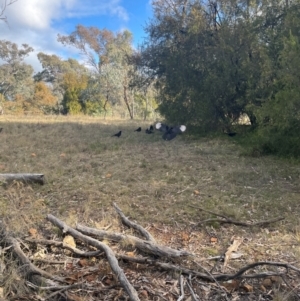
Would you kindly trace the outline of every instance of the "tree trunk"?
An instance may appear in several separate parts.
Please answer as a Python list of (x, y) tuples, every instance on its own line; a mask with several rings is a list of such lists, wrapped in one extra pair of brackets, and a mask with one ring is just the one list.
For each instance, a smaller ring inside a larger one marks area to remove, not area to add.
[(130, 119), (133, 119), (133, 115), (131, 110), (130, 107), (127, 96), (127, 88), (124, 84), (123, 89), (124, 87), (124, 100), (128, 110), (130, 117)]
[(109, 99), (109, 95), (108, 90), (106, 94), (106, 99), (104, 104), (103, 106), (104, 112), (105, 110), (104, 116), (104, 120), (106, 117), (107, 111), (106, 107)]
[(144, 121), (146, 121), (148, 113), (148, 99), (147, 95), (145, 95), (146, 97), (146, 109), (144, 115)]

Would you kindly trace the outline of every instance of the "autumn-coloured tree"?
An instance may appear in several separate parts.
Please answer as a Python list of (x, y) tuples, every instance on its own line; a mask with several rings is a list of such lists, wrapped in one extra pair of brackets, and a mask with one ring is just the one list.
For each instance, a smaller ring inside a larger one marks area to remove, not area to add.
[(58, 102), (62, 101), (65, 92), (65, 86), (63, 78), (66, 73), (75, 72), (73, 73), (84, 75), (89, 75), (89, 70), (84, 66), (74, 59), (69, 58), (68, 60), (63, 60), (56, 55), (51, 55), (40, 52), (38, 54), (38, 58), (41, 64), (42, 64), (43, 70), (35, 75), (34, 78), (35, 82), (43, 81), (47, 83), (53, 92), (54, 95), (58, 98)]
[(63, 75), (63, 84), (65, 92), (62, 104), (63, 104), (64, 110), (65, 113), (74, 114), (78, 114), (83, 111), (83, 105), (81, 101), (80, 103), (80, 97), (83, 90), (87, 88), (88, 79), (87, 75), (77, 74), (74, 72), (70, 72)]
[(36, 108), (40, 111), (46, 114), (48, 114), (54, 111), (57, 104), (57, 97), (54, 96), (48, 86), (43, 82), (37, 82), (36, 84), (35, 82), (34, 95), (32, 101), (32, 106)]
[(131, 94), (127, 92), (130, 88), (129, 83), (129, 70), (131, 67), (127, 61), (127, 56), (131, 54), (132, 50), (131, 44), (132, 40), (132, 35), (128, 30), (117, 34), (105, 29), (102, 30), (95, 27), (85, 27), (81, 25), (78, 25), (73, 33), (67, 36), (58, 35), (58, 40), (65, 45), (72, 46), (78, 49), (85, 59), (87, 64), (88, 64), (94, 69), (94, 76), (98, 81), (98, 89), (95, 89), (95, 93), (99, 94), (99, 90), (105, 96), (104, 109), (105, 110), (108, 103), (114, 104), (120, 101), (118, 99), (123, 99), (131, 118), (133, 118), (132, 104), (130, 102)]
[(25, 105), (26, 99), (20, 94), (16, 94), (13, 101), (5, 101), (3, 104), (4, 112), (16, 115), (21, 115), (25, 113), (26, 111), (26, 103)]

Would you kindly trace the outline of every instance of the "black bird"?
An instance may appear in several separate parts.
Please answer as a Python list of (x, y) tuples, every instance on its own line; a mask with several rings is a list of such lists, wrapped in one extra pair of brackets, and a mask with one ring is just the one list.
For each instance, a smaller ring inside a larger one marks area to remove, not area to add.
[(145, 132), (147, 133), (145, 134), (153, 134), (153, 131), (152, 131), (147, 128)]
[(155, 126), (157, 130), (158, 130), (162, 132), (167, 132), (169, 130), (169, 126), (165, 124), (161, 123), (157, 123)]
[[(180, 134), (182, 133), (186, 130), (186, 126), (184, 125), (182, 125), (174, 127), (169, 127), (165, 125), (164, 124), (165, 128), (164, 133), (162, 137), (164, 140), (169, 141), (173, 139), (178, 135), (176, 134)], [(160, 130), (160, 129), (162, 125), (161, 123), (157, 123), (156, 126), (156, 128)]]
[(228, 136), (232, 137), (236, 136), (237, 133), (235, 132), (230, 132), (225, 134), (229, 135)]
[(153, 125), (150, 125), (150, 129), (149, 127), (150, 131), (154, 131), (154, 129)]
[(119, 132), (111, 136), (112, 137), (116, 136), (117, 137), (119, 138), (121, 136), (122, 132), (123, 131), (119, 131)]
[(138, 132), (141, 132), (142, 128), (141, 130), (141, 127), (138, 128), (134, 131)]

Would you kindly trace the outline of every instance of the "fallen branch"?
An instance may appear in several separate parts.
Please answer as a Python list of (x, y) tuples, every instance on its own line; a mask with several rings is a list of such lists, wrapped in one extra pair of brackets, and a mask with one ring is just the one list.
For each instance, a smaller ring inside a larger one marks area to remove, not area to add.
[(174, 258), (184, 256), (193, 255), (185, 251), (181, 251), (173, 249), (169, 247), (158, 245), (150, 241), (146, 241), (133, 236), (128, 235), (124, 235), (117, 233), (112, 233), (102, 230), (92, 228), (77, 224), (76, 229), (84, 234), (89, 235), (96, 236), (98, 239), (103, 240), (105, 239), (116, 242), (124, 241), (127, 243), (132, 245), (141, 251), (150, 254), (162, 257), (172, 257)]
[(21, 173), (17, 174), (0, 174), (0, 182), (5, 182), (20, 181), (26, 183), (36, 183), (42, 185), (46, 184), (45, 183), (45, 179), (43, 174), (36, 174), (24, 173)]
[(39, 239), (35, 239), (27, 238), (26, 241), (31, 243), (35, 243), (45, 245), (52, 245), (57, 247), (61, 247), (68, 250), (73, 252), (76, 255), (84, 257), (95, 257), (103, 253), (104, 252), (100, 250), (87, 252), (81, 250), (75, 247), (73, 247), (63, 242), (53, 240)]
[(264, 221), (257, 222), (253, 223), (249, 224), (251, 223), (242, 222), (231, 219), (224, 215), (213, 212), (209, 210), (203, 209), (203, 208), (191, 205), (187, 205), (190, 207), (195, 208), (202, 211), (212, 214), (216, 216), (222, 217), (224, 219), (208, 219), (204, 221), (198, 223), (198, 225), (201, 224), (209, 222), (214, 222), (234, 224), (240, 226), (249, 227), (260, 226), (272, 223), (286, 219), (283, 217), (279, 217), (271, 219)]
[[(180, 266), (162, 262), (146, 257), (134, 257), (121, 254), (114, 255), (120, 260), (141, 264), (147, 264), (151, 266), (155, 266), (163, 270), (168, 271), (177, 272), (181, 274), (190, 275), (194, 276), (203, 280), (212, 282), (221, 281), (226, 281), (235, 279), (240, 278), (264, 278), (272, 276), (281, 276), (283, 273), (266, 272), (258, 274), (252, 274), (242, 275), (248, 270), (262, 265), (277, 266), (283, 267), (287, 269), (293, 270), (300, 274), (300, 270), (292, 265), (283, 263), (273, 262), (258, 262), (248, 265), (244, 267), (234, 274), (212, 274), (206, 269), (202, 266), (195, 262), (194, 263), (206, 272), (203, 273), (190, 269)], [(51, 244), (72, 250), (76, 255), (78, 249), (74, 248), (71, 249), (62, 243), (51, 240), (27, 240), (30, 241), (37, 241), (42, 244)], [(93, 258), (92, 252), (83, 252), (83, 254), (87, 255), (90, 253)]]
[[(77, 288), (83, 289), (91, 291), (92, 290), (97, 290), (87, 285), (83, 282), (77, 283), (71, 285), (63, 286), (38, 286), (28, 281), (25, 283), (30, 287), (37, 291), (55, 291), (43, 298), (44, 301), (47, 300), (53, 300), (52, 298), (57, 295), (69, 290)], [(103, 291), (104, 290), (110, 289), (108, 288), (102, 288)], [(101, 289), (97, 288), (98, 291), (100, 291)]]
[(193, 290), (192, 286), (189, 282), (189, 280), (187, 280), (186, 285), (187, 283), (187, 287), (188, 287), (192, 297), (193, 301), (200, 301)]
[[(44, 271), (41, 269), (35, 266), (24, 253), (21, 248), (19, 242), (14, 238), (9, 235), (6, 231), (4, 226), (1, 221), (0, 226), (1, 243), (2, 243), (7, 246), (11, 246), (14, 254), (22, 265), (23, 271), (25, 277), (32, 278), (38, 285), (41, 283), (46, 282), (50, 284), (51, 285), (57, 285), (49, 280), (49, 279), (60, 282), (64, 282), (64, 279), (53, 275)], [(46, 279), (42, 279), (41, 277), (45, 278)]]
[(132, 285), (130, 284), (123, 271), (119, 266), (118, 262), (112, 250), (106, 244), (102, 243), (97, 240), (87, 236), (72, 228), (49, 213), (46, 218), (53, 224), (60, 228), (64, 233), (68, 233), (72, 236), (105, 252), (107, 258), (109, 262), (111, 268), (115, 275), (119, 280), (122, 286), (129, 296), (130, 300), (134, 301), (138, 301), (140, 300), (136, 291)]
[(116, 204), (117, 203), (113, 203), (113, 205), (115, 209), (120, 217), (123, 224), (138, 231), (142, 236), (146, 238), (146, 240), (151, 241), (155, 244), (155, 240), (151, 234), (141, 226), (129, 220), (124, 214), (121, 210)]
[[(255, 274), (250, 274), (244, 275), (245, 272), (257, 266), (267, 265), (272, 266), (278, 266), (283, 267), (287, 269), (292, 269), (300, 274), (300, 270), (293, 266), (288, 264), (273, 262), (258, 262), (248, 265), (244, 267), (234, 274), (214, 274), (208, 275), (210, 274), (203, 273), (177, 265), (166, 263), (161, 262), (147, 258), (143, 257), (134, 257), (123, 255), (117, 255), (118, 258), (124, 260), (141, 264), (147, 264), (155, 266), (167, 271), (171, 271), (176, 272), (187, 275), (191, 275), (202, 279), (208, 281), (212, 282), (221, 281), (227, 281), (232, 280), (238, 278), (243, 278), (247, 279), (254, 278), (264, 278), (272, 276), (281, 276), (285, 273), (276, 273), (267, 271), (263, 273)], [(208, 271), (202, 267), (201, 267), (203, 270)]]

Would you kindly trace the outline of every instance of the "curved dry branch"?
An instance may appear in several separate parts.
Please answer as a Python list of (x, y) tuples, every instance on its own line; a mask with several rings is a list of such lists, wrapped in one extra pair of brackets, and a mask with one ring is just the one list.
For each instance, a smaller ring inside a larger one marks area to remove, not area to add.
[(129, 220), (124, 214), (121, 210), (116, 204), (117, 203), (113, 203), (113, 205), (114, 207), (121, 219), (123, 224), (138, 231), (142, 236), (146, 238), (146, 240), (150, 241), (154, 243), (155, 243), (155, 240), (153, 236), (146, 230), (141, 226)]
[(283, 217), (279, 217), (263, 221), (256, 222), (251, 224), (250, 223), (242, 222), (231, 219), (224, 215), (216, 213), (212, 211), (204, 209), (203, 208), (191, 205), (187, 205), (190, 207), (195, 208), (202, 211), (209, 213), (213, 215), (221, 217), (222, 219), (214, 218), (216, 219), (208, 219), (198, 223), (198, 224), (202, 224), (208, 222), (218, 222), (222, 224), (227, 223), (245, 227), (249, 227), (260, 226), (272, 223), (286, 219)]
[(282, 276), (284, 273), (267, 272), (255, 274), (251, 274), (243, 275), (246, 271), (260, 265), (279, 266), (284, 267), (287, 269), (291, 269), (299, 273), (300, 273), (300, 270), (293, 266), (288, 264), (273, 262), (259, 262), (247, 265), (234, 274), (211, 274), (203, 273), (177, 265), (161, 262), (144, 257), (134, 257), (123, 255), (117, 255), (118, 258), (124, 260), (141, 264), (147, 264), (155, 266), (167, 271), (171, 271), (194, 276), (200, 278), (204, 280), (213, 282), (218, 281), (225, 281), (232, 280), (238, 278), (264, 278), (272, 276)]
[(117, 233), (112, 233), (102, 230), (92, 228), (77, 224), (76, 229), (81, 232), (85, 234), (95, 236), (101, 240), (105, 239), (116, 242), (124, 241), (128, 244), (132, 245), (141, 251), (146, 253), (151, 254), (162, 257), (170, 257), (175, 258), (183, 256), (188, 256), (193, 254), (184, 251), (176, 250), (169, 247), (158, 245), (150, 241), (146, 241), (133, 236), (128, 235), (124, 235)]
[(115, 256), (112, 250), (106, 245), (102, 243), (97, 240), (87, 236), (72, 228), (49, 213), (46, 218), (53, 224), (60, 228), (64, 233), (68, 233), (74, 237), (81, 240), (86, 243), (91, 245), (105, 252), (106, 255), (112, 270), (120, 282), (125, 291), (128, 293), (130, 300), (134, 301), (138, 301), (140, 300), (136, 291), (130, 283), (126, 277), (123, 271), (119, 266), (118, 261)]

